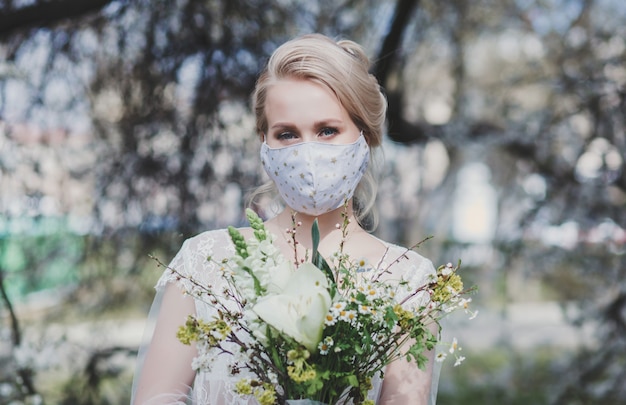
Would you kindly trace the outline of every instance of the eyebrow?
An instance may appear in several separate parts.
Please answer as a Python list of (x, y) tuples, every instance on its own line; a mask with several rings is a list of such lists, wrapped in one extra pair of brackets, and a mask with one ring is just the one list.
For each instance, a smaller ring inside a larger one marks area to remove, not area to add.
[(292, 130), (290, 129), (295, 129), (295, 125), (288, 123), (278, 122), (270, 127), (269, 129), (272, 130), (282, 130), (287, 129)]
[[(331, 119), (326, 119), (319, 121), (314, 122), (314, 128), (319, 128), (327, 126), (343, 126), (344, 124), (343, 120), (339, 119), (329, 118)], [(290, 129), (288, 130), (296, 129), (296, 125), (292, 123), (282, 122), (277, 122), (268, 129), (274, 130), (279, 129)]]
[(337, 119), (332, 118), (319, 121), (315, 122), (314, 125), (317, 128), (327, 126), (340, 126), (344, 124), (344, 123), (341, 119)]

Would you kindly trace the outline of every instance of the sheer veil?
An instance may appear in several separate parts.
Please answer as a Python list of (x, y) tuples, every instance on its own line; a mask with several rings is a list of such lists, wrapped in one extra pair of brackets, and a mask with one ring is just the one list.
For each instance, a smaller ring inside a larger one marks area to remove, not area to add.
[(163, 300), (164, 288), (160, 288), (157, 288), (156, 294), (148, 314), (145, 324), (142, 339), (139, 347), (136, 361), (131, 393), (131, 405), (134, 404), (138, 383), (140, 378), (149, 344), (155, 331), (157, 317)]
[[(162, 306), (165, 289), (165, 285), (157, 285), (154, 299), (149, 311), (145, 324), (141, 342), (137, 354), (135, 368), (131, 390), (131, 398), (130, 405), (134, 404), (136, 399), (138, 386), (145, 362), (147, 352), (154, 333), (159, 312)], [(181, 402), (177, 399), (167, 398), (169, 396), (160, 396), (154, 399), (154, 404), (161, 404), (166, 403), (169, 405), (184, 405), (191, 402)], [(189, 391), (186, 395), (190, 400), (189, 392), (193, 388), (189, 387)], [(149, 405), (151, 402), (139, 404), (142, 405)]]

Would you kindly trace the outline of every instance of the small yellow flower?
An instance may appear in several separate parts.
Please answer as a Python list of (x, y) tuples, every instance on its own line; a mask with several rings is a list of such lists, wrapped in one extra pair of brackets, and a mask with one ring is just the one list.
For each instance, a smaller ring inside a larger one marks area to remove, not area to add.
[(434, 289), (434, 292), (432, 296), (432, 300), (438, 302), (445, 302), (456, 295), (460, 293), (463, 289), (463, 283), (460, 276), (456, 272), (447, 277), (442, 276), (438, 276), (437, 284)]
[(316, 372), (313, 367), (304, 362), (300, 362), (302, 363), (297, 363), (292, 366), (288, 366), (287, 369), (289, 377), (295, 382), (300, 383), (312, 380), (316, 377)]
[(255, 397), (260, 404), (261, 405), (274, 405), (276, 402), (276, 393), (274, 388), (269, 384), (264, 384), (263, 389), (255, 390)]
[(238, 381), (235, 385), (235, 391), (237, 394), (244, 395), (248, 395), (252, 394), (252, 388), (249, 380), (247, 379), (243, 379)]
[(287, 357), (290, 362), (304, 361), (310, 357), (310, 353), (308, 350), (304, 349), (292, 349), (287, 352)]
[(185, 345), (189, 345), (193, 342), (198, 341), (200, 337), (200, 326), (198, 321), (194, 316), (189, 315), (186, 321), (185, 325), (179, 327), (176, 335), (178, 340)]

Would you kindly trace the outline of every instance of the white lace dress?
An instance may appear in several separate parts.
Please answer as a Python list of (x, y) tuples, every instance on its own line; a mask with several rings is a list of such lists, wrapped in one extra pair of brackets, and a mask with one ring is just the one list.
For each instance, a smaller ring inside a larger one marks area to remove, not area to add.
[[(174, 269), (198, 282), (215, 287), (221, 284), (220, 274), (215, 263), (219, 263), (222, 259), (232, 257), (236, 252), (226, 229), (211, 231), (207, 231), (185, 241), (181, 249), (170, 263), (169, 268)], [(253, 398), (243, 398), (233, 393), (234, 384), (246, 374), (242, 373), (232, 377), (229, 371), (227, 358), (223, 355), (212, 360), (211, 372), (197, 372), (193, 386), (190, 389), (188, 402), (199, 405), (256, 405), (259, 403)], [(432, 262), (417, 253), (395, 245), (380, 241), (387, 248), (384, 257), (380, 258), (381, 269), (399, 258), (401, 259), (390, 267), (392, 278), (407, 280), (411, 286), (422, 286), (435, 271)], [(156, 285), (157, 295), (153, 308), (157, 306), (158, 298), (168, 283), (178, 283), (181, 288), (190, 291), (192, 286), (188, 280), (182, 279), (166, 269)], [(214, 309), (200, 300), (195, 300), (196, 315), (209, 320), (215, 313)], [(373, 388), (367, 397), (377, 401), (383, 383), (379, 378), (373, 380)], [(414, 298), (421, 301), (428, 298), (418, 296)], [(140, 349), (139, 372), (141, 367), (141, 351)], [(431, 391), (432, 403), (435, 395)], [(214, 259), (209, 262), (208, 257)]]

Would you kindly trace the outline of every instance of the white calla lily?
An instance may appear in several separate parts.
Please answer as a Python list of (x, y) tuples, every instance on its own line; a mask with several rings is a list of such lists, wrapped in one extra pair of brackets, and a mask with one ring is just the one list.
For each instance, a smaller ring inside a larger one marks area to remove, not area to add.
[(285, 288), (292, 274), (296, 271), (293, 267), (291, 263), (287, 261), (282, 261), (282, 262), (272, 267), (272, 271), (269, 274), (268, 281), (266, 287), (268, 294), (275, 294), (280, 293), (285, 290)]
[(305, 263), (290, 275), (284, 287), (283, 291), (260, 298), (252, 310), (264, 321), (276, 329), (295, 340), (307, 348), (310, 352), (314, 352), (321, 339), (324, 326), (324, 319), (331, 305), (331, 298), (328, 292), (328, 280), (321, 270), (310, 263)]

